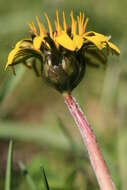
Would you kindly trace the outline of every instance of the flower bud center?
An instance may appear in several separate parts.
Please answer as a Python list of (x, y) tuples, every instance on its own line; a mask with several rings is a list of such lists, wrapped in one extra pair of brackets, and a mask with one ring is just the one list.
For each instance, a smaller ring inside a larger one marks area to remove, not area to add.
[(49, 84), (54, 87), (59, 91), (61, 92), (68, 91), (72, 91), (79, 83), (83, 77), (84, 76), (85, 68), (85, 64), (81, 61), (80, 56), (77, 56), (73, 53), (67, 53), (59, 54), (55, 52), (47, 52), (46, 55), (44, 64), (43, 68), (43, 72), (42, 74), (45, 79), (48, 83)]

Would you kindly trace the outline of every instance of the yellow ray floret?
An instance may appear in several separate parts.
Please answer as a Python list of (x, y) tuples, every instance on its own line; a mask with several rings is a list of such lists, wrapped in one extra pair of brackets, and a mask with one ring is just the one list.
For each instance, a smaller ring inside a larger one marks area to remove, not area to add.
[(65, 33), (67, 30), (67, 26), (66, 19), (64, 11), (63, 12), (63, 26)]
[(114, 44), (110, 42), (108, 42), (109, 47), (117, 54), (119, 55), (120, 53), (120, 51), (118, 47)]
[(37, 30), (33, 22), (30, 24), (29, 25), (30, 31), (37, 36), (38, 35)]
[[(85, 33), (84, 26), (84, 15), (83, 13), (83, 17), (81, 13), (80, 12), (80, 17), (78, 17), (76, 22), (73, 15), (73, 13), (72, 11), (70, 15), (71, 17), (72, 22), (71, 29), (71, 36), (68, 35), (66, 31), (67, 31), (66, 19), (65, 18), (64, 11), (63, 14), (63, 18), (64, 28), (64, 32), (61, 32), (61, 34), (56, 36), (56, 41), (58, 44), (71, 51), (76, 51), (74, 50), (78, 51), (82, 46), (84, 42), (83, 35)], [(79, 34), (77, 34), (77, 24), (78, 21), (78, 26)], [(66, 36), (65, 34), (66, 32)], [(86, 26), (86, 23), (85, 24)]]
[(14, 49), (10, 52), (8, 56), (8, 60), (6, 66), (5, 65), (5, 70), (7, 70), (8, 66), (11, 65), (12, 65), (15, 55), (16, 55), (19, 48), (16, 48)]
[(62, 30), (61, 29), (59, 18), (58, 11), (57, 9), (56, 14), (56, 19), (55, 24), (56, 30), (58, 35), (60, 35)]
[(55, 38), (57, 43), (64, 47), (65, 48), (69, 50), (74, 51), (75, 50), (75, 46), (72, 39), (69, 37), (65, 31), (63, 31), (60, 36), (56, 36), (56, 38)]
[(105, 36), (101, 34), (91, 31), (92, 32), (88, 32), (83, 35), (84, 38), (95, 45), (98, 49), (102, 50), (102, 49), (107, 47), (107, 44), (114, 52), (115, 53), (119, 55), (120, 53), (120, 52), (119, 48), (115, 45), (113, 43), (109, 42), (109, 36)]
[[(103, 50), (102, 49), (107, 47), (107, 45), (112, 49), (114, 53), (119, 54), (120, 52), (118, 48), (113, 44), (110, 42), (109, 41), (109, 37), (92, 31), (88, 32), (86, 32), (86, 28), (88, 21), (88, 16), (85, 20), (85, 14), (80, 12), (79, 16), (77, 16), (77, 20), (75, 20), (73, 13), (73, 11), (72, 10), (70, 15), (72, 23), (71, 26), (71, 34), (68, 34), (67, 30), (68, 30), (67, 24), (66, 21), (65, 14), (63, 11), (63, 30), (60, 24), (59, 15), (57, 10), (56, 13), (56, 20), (55, 22), (56, 32), (53, 32), (52, 26), (49, 18), (47, 14), (45, 14), (46, 19), (48, 23), (49, 31), (49, 36), (51, 37), (55, 44), (58, 49), (60, 47), (58, 46), (62, 46), (66, 49), (72, 51), (77, 51), (81, 49), (83, 45), (89, 42), (96, 46), (99, 50)], [(37, 30), (34, 24), (35, 23), (30, 24), (30, 28), (35, 35), (36, 37), (33, 41), (34, 48), (39, 50), (41, 46), (42, 42), (43, 44), (47, 44), (47, 47), (51, 48), (49, 44), (45, 41), (45, 37), (47, 36), (47, 32), (45, 28), (38, 18), (37, 16), (36, 18), (40, 32), (40, 35), (37, 34)]]
[[(19, 40), (21, 41), (17, 42), (14, 49), (12, 49), (8, 56), (8, 60), (6, 66), (5, 65), (5, 70), (6, 70), (8, 66), (13, 65), (15, 62), (15, 58), (16, 60), (19, 56), (19, 52), (22, 52), (20, 51), (26, 49), (30, 50), (34, 50), (33, 43), (32, 45), (32, 40), (30, 39), (22, 39), (24, 40)], [(20, 58), (22, 57), (21, 55)]]
[(75, 36), (77, 31), (77, 23), (74, 18), (73, 13), (73, 11), (71, 11), (71, 14), (70, 14), (72, 22), (71, 31), (72, 35)]
[[(79, 16), (77, 16), (77, 20), (75, 20), (73, 13), (73, 11), (72, 10), (70, 15), (72, 23), (71, 26), (71, 34), (69, 35), (67, 31), (67, 25), (64, 11), (63, 14), (63, 30), (62, 27), (61, 27), (59, 18), (58, 11), (56, 11), (56, 20), (55, 22), (56, 32), (53, 32), (52, 26), (48, 16), (49, 15), (45, 14), (46, 19), (48, 23), (49, 30), (49, 34), (50, 36), (53, 40), (57, 48), (59, 48), (59, 45), (62, 46), (68, 50), (73, 51), (77, 51), (81, 49), (84, 44), (88, 43), (88, 42), (93, 44), (94, 45), (100, 50), (107, 47), (107, 45), (112, 49), (114, 53), (119, 54), (120, 54), (120, 52), (118, 48), (113, 44), (110, 42), (109, 41), (109, 37), (92, 31), (88, 32), (86, 32), (86, 27), (88, 22), (88, 18), (85, 19), (85, 14), (80, 12)], [(29, 25), (31, 30), (35, 35), (37, 37), (33, 40), (33, 44), (35, 48), (36, 49), (40, 49), (42, 43), (46, 44), (45, 37), (47, 34), (47, 32), (45, 28), (38, 18), (37, 16), (36, 18), (40, 32), (40, 35), (37, 34), (37, 30), (34, 24), (35, 23), (33, 23)], [(47, 43), (47, 47), (52, 48), (48, 45)], [(78, 31), (77, 29), (78, 26)]]
[(76, 50), (82, 49), (81, 48), (84, 42), (83, 38), (79, 35), (75, 35), (73, 39), (73, 43), (75, 47), (75, 51)]
[(84, 33), (85, 31), (86, 33), (86, 29), (89, 18), (87, 17), (83, 26)]
[[(93, 31), (87, 32), (86, 31), (86, 27), (88, 22), (88, 18), (85, 18), (85, 14), (80, 12), (79, 16), (77, 16), (77, 20), (75, 20), (72, 10), (70, 15), (72, 23), (71, 24), (70, 30), (68, 30), (68, 28), (66, 20), (64, 10), (63, 13), (63, 29), (60, 23), (60, 21), (58, 11), (56, 11), (56, 19), (55, 23), (56, 31), (54, 32), (49, 18), (47, 14), (45, 12), (45, 16), (48, 24), (49, 32), (49, 34), (43, 24), (40, 21), (38, 17), (36, 17), (37, 24), (39, 29), (39, 34), (33, 22), (29, 25), (31, 32), (35, 35), (34, 38), (30, 39), (24, 39), (15, 44), (15, 48), (10, 52), (8, 57), (8, 61), (6, 65), (6, 69), (9, 65), (11, 65), (15, 64), (15, 59), (19, 61), (18, 56), (21, 58), (20, 60), (22, 60), (22, 53), (20, 50), (24, 50), (24, 48), (26, 49), (25, 54), (26, 57), (28, 57), (27, 54), (32, 55), (30, 53), (34, 51), (36, 55), (41, 52), (43, 48), (40, 47), (42, 47), (46, 48), (46, 51), (52, 49), (52, 43), (55, 43), (54, 44), (58, 50), (61, 50), (60, 46), (62, 46), (65, 50), (74, 51), (78, 51), (82, 50), (82, 47), (87, 47), (92, 45), (96, 50), (99, 49), (100, 51), (105, 48), (109, 49), (112, 53), (114, 53), (118, 55), (120, 54), (120, 51), (118, 47), (111, 42), (110, 41), (110, 37)], [(48, 38), (52, 38), (51, 42)], [(30, 49), (30, 52), (26, 51)]]
[(49, 29), (50, 37), (53, 38), (53, 31), (51, 23), (47, 14), (45, 12), (46, 21), (47, 19)]
[(89, 41), (94, 44), (97, 48), (101, 50), (102, 49), (106, 46), (105, 42), (108, 42), (108, 37), (98, 33), (92, 32), (87, 32), (89, 33), (85, 33), (83, 37), (85, 37), (83, 38)]
[(32, 47), (33, 46), (32, 41), (30, 38), (26, 38), (24, 39), (23, 39), (16, 43), (15, 48), (29, 47)]
[(80, 16), (77, 17), (78, 27), (78, 31), (80, 36), (81, 36), (85, 33), (87, 24), (88, 22), (88, 16), (85, 21), (85, 16), (83, 12), (83, 15), (80, 11)]
[(45, 37), (47, 34), (47, 32), (44, 26), (40, 21), (38, 17), (36, 15), (36, 20), (39, 28), (40, 34), (41, 37)]
[(44, 38), (40, 36), (38, 36), (34, 38), (33, 41), (33, 45), (35, 49), (40, 50), (42, 43), (45, 42)]

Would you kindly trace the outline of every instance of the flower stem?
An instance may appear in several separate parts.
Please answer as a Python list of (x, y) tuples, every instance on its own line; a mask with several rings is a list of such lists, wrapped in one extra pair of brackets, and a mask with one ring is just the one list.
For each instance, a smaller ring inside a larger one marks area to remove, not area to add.
[(101, 190), (115, 190), (115, 186), (112, 180), (109, 172), (102, 154), (99, 148), (99, 146), (97, 142), (93, 132), (82, 111), (76, 101), (72, 96), (72, 95), (68, 93), (65, 93), (63, 94), (65, 102), (70, 111), (79, 129), (82, 136), (83, 140), (88, 152), (91, 164), (95, 173), (97, 180)]

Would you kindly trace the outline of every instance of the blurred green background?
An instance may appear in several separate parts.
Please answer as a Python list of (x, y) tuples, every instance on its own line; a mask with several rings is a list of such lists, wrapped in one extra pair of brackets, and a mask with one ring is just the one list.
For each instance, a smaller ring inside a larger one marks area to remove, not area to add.
[(127, 56), (126, 52), (127, 16), (127, 0), (109, 0), (105, 1), (97, 0), (68, 0), (40, 0), (36, 1), (32, 0), (15, 1), (17, 0), (8, 1), (0, 0), (0, 190), (4, 189), (4, 183), (8, 143), (8, 139), (14, 139), (15, 144), (14, 149), (14, 166), (13, 189), (20, 190), (32, 189), (27, 178), (25, 178), (20, 170), (19, 161), (22, 160), (28, 168), (29, 173), (34, 180), (37, 189), (44, 189), (41, 177), (40, 164), (45, 168), (46, 173), (51, 189), (79, 189), (84, 190), (99, 189), (94, 175), (90, 166), (87, 154), (84, 150), (83, 144), (79, 132), (64, 103), (63, 98), (60, 94), (46, 85), (40, 78), (36, 77), (34, 73), (20, 65), (16, 67), (16, 75), (15, 77), (9, 69), (5, 74), (4, 67), (7, 61), (7, 57), (9, 52), (16, 42), (25, 37), (29, 36), (28, 22), (35, 21), (36, 14), (47, 26), (43, 13), (47, 12), (52, 22), (54, 22), (56, 8), (61, 13), (64, 9), (67, 16), (68, 23), (70, 23), (69, 13), (73, 8), (75, 16), (79, 14), (79, 11), (84, 11), (89, 18), (87, 30), (93, 30), (108, 35), (112, 35), (112, 41), (120, 47), (121, 53), (120, 57), (110, 57), (106, 70), (102, 66), (98, 69), (87, 67), (86, 75), (84, 79), (80, 84), (73, 92), (73, 94), (85, 112), (92, 127), (96, 135), (102, 150), (104, 156), (112, 175), (118, 189), (127, 190), (127, 171), (126, 167), (127, 155), (127, 131), (126, 127), (127, 123), (127, 66), (126, 62)]

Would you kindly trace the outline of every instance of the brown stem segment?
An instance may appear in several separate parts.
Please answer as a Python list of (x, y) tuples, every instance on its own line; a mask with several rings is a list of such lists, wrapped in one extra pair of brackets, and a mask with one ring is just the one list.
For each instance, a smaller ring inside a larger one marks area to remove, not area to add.
[(88, 152), (91, 163), (101, 190), (115, 190), (115, 186), (112, 180), (109, 172), (99, 147), (93, 132), (82, 111), (76, 101), (71, 95), (71, 94), (66, 93), (62, 94), (64, 95), (65, 102), (69, 109), (79, 129), (82, 136), (83, 140)]

